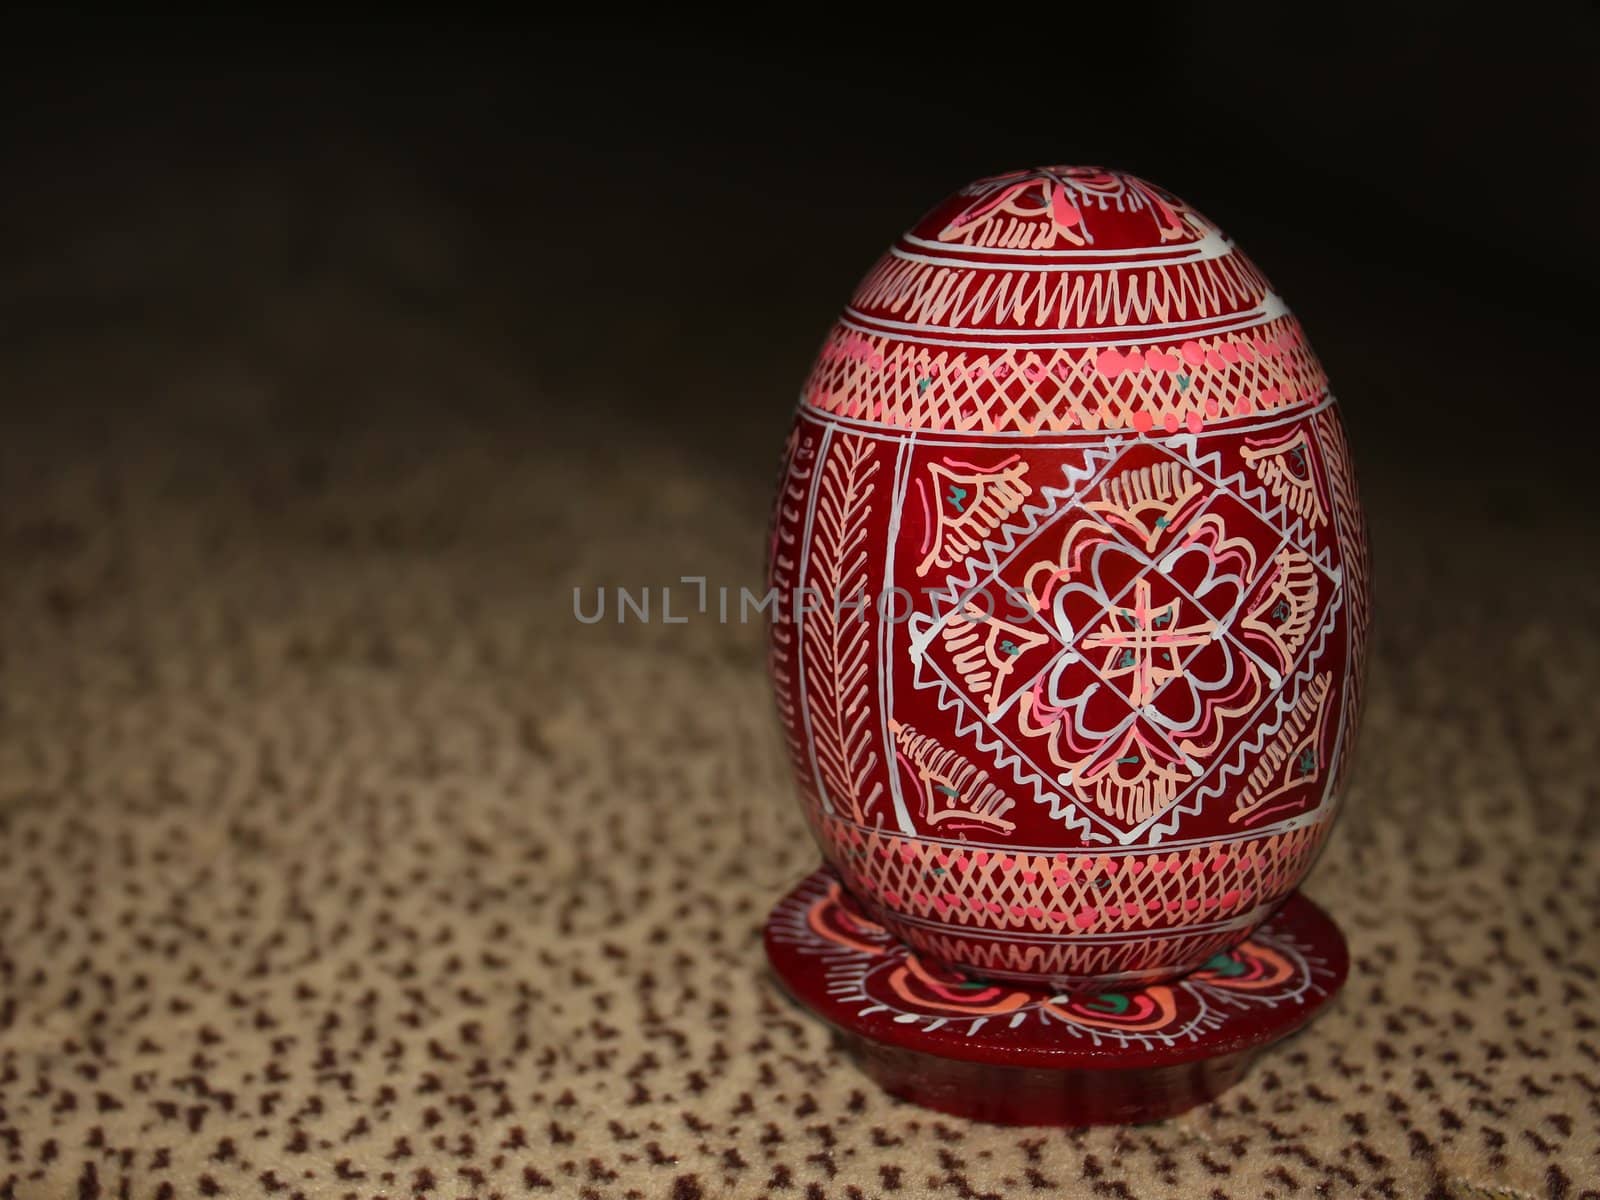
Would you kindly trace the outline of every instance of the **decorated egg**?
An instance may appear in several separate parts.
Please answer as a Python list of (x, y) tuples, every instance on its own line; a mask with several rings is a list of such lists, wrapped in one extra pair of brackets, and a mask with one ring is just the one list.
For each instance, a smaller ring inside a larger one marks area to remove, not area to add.
[(1215, 226), (1173, 194), (1131, 175), (1090, 167), (1050, 167), (987, 178), (960, 190), (904, 234), (866, 275), (826, 338), (805, 385), (786, 449), (769, 545), (769, 671), (804, 814), (827, 862), (859, 908), (937, 968), (1061, 988), (1154, 982), (1190, 971), (1246, 939), (1301, 882), (1331, 831), (1359, 714), (1370, 600), (1365, 529), (1345, 434), (1324, 372), (1295, 318), (1255, 265)]

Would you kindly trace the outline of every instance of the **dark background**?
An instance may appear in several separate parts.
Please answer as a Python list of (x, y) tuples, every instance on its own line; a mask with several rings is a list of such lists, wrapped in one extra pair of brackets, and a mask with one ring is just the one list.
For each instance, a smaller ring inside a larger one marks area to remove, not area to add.
[[(1593, 6), (1555, 5), (1476, 18), (1463, 9), (1130, 8), (1096, 19), (1004, 10), (925, 19), (918, 32), (870, 29), (847, 12), (812, 10), (717, 40), (634, 32), (620, 37), (430, 23), (160, 30), (99, 25), (13, 45), (5, 78), (0, 200), (0, 355), (13, 350), (3, 404), (13, 438), (70, 425), (61, 447), (100, 424), (231, 421), (208, 410), (208, 384), (106, 360), (107, 346), (244, 347), (277, 381), (250, 409), (251, 437), (342, 436), (378, 422), (416, 430), (479, 425), (507, 443), (559, 444), (614, 466), (638, 443), (673, 444), (712, 471), (768, 472), (801, 379), (828, 323), (879, 250), (926, 207), (971, 178), (1036, 163), (1097, 163), (1135, 170), (1186, 197), (1242, 242), (1302, 318), (1340, 394), (1369, 487), (1421, 477), (1454, 520), (1524, 520), (1590, 465), (1592, 278), (1600, 268)], [(443, 385), (361, 319), (379, 310), (422, 334), (460, 338), (494, 371), (495, 386)], [(91, 340), (108, 376), (29, 375), (21, 360), (73, 360)], [(302, 314), (292, 349), (269, 332), (284, 307)]]

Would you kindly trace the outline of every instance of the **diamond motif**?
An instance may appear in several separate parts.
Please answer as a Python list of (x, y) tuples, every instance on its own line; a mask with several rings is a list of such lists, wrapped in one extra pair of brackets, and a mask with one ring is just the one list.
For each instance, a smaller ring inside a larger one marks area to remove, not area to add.
[(1128, 446), (1104, 469), (1068, 492), (1044, 489), (1066, 502), (962, 591), (960, 602), (912, 621), (919, 680), (930, 671), (963, 696), (967, 711), (1000, 739), (1018, 783), (1033, 782), (1037, 797), (1127, 843), (1161, 820), (1217, 770), (1236, 731), (1283, 685), (1312, 633), (1322, 625), (1338, 584), (1328, 567), (1216, 477), (1216, 463), (1183, 461), (1180, 448), (1143, 442)]

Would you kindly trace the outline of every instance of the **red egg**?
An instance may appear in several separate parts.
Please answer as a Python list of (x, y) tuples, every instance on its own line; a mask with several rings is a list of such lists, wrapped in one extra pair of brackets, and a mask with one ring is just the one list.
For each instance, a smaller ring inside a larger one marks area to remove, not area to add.
[(868, 272), (825, 341), (800, 398), (773, 520), (769, 584), (778, 594), (768, 661), (802, 806), (827, 861), (859, 904), (924, 958), (981, 976), (1072, 987), (1151, 982), (1190, 971), (1250, 935), (1304, 877), (1332, 827), (1359, 712), (1369, 601), (1366, 533), (1344, 431), (1323, 371), (1299, 325), (1258, 269), (1211, 222), (1159, 186), (1101, 168), (1051, 167), (979, 180), (933, 209)]

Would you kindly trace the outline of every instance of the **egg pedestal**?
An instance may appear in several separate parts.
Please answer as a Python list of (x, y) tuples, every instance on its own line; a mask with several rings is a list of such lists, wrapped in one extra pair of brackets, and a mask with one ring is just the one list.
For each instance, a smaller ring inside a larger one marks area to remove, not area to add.
[(844, 1034), (867, 1072), (892, 1093), (943, 1111), (1005, 1123), (1059, 1125), (1157, 1120), (1209, 1099), (1236, 1080), (1257, 1052), (1301, 1027), (1336, 994), (1348, 968), (1344, 941), (1332, 920), (1294, 890), (1315, 860), (1336, 814), (1359, 712), (1370, 604), (1365, 528), (1344, 433), (1323, 371), (1293, 316), (1253, 264), (1200, 213), (1153, 184), (1101, 168), (1053, 167), (979, 180), (932, 210), (871, 269), (822, 346), (790, 434), (769, 537), (769, 669), (802, 808), (827, 864), (778, 903), (765, 927), (768, 960), (790, 996)]

